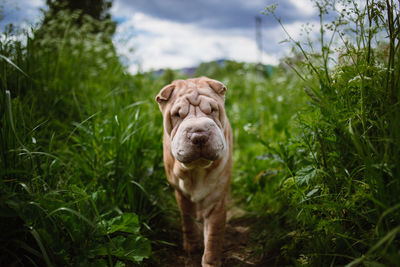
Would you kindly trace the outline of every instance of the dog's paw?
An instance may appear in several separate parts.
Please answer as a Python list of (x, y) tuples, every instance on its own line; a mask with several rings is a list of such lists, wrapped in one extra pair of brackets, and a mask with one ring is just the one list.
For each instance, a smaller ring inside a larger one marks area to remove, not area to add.
[(221, 263), (219, 262), (217, 263), (202, 263), (202, 265), (200, 266), (205, 267), (221, 267)]
[(217, 255), (213, 255), (209, 253), (205, 252), (202, 258), (202, 264), (201, 262), (202, 267), (221, 267), (221, 259)]

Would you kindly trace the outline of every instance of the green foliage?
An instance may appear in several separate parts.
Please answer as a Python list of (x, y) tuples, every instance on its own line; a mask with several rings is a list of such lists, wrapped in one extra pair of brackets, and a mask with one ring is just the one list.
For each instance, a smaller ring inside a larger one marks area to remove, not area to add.
[(45, 16), (43, 22), (43, 26), (45, 27), (50, 24), (54, 24), (54, 19), (59, 16), (59, 12), (64, 12), (66, 11), (77, 14), (75, 18), (73, 23), (80, 27), (82, 26), (86, 26), (88, 17), (94, 20), (98, 23), (91, 28), (92, 33), (106, 33), (110, 37), (115, 31), (116, 27), (116, 23), (111, 20), (111, 16), (109, 12), (112, 6), (112, 0), (83, 0), (79, 1), (67, 0), (46, 0), (47, 6), (50, 8), (45, 12)]
[[(246, 208), (256, 219), (253, 227), (255, 256), (262, 258), (264, 263), (273, 266), (380, 265), (393, 266), (399, 263), (400, 174), (399, 43), (399, 22), (392, 2), (368, 1), (364, 7), (350, 1), (316, 1), (320, 14), (320, 35), (317, 42), (310, 37), (303, 43), (287, 37), (294, 45), (293, 56), (286, 59), (286, 64), (274, 67), (228, 61), (220, 61), (200, 64), (195, 76), (206, 75), (227, 84), (226, 108), (233, 129), (234, 141), (232, 192), (235, 202)], [(0, 227), (0, 265), (20, 264), (42, 266), (115, 266), (136, 265), (161, 266), (171, 258), (170, 247), (179, 243), (179, 216), (162, 167), (162, 117), (153, 98), (162, 87), (178, 77), (179, 73), (168, 70), (159, 79), (150, 74), (129, 75), (121, 64), (109, 37), (109, 24), (84, 15), (81, 11), (60, 10), (22, 43), (6, 35), (0, 45), (1, 94), (0, 99)], [(273, 15), (277, 5), (266, 10)], [(333, 13), (337, 15), (335, 20), (328, 22)]]
[[(267, 152), (262, 158), (280, 165), (279, 182), (270, 184), (276, 190), (271, 201), (270, 190), (258, 191), (255, 196), (259, 202), (252, 209), (259, 211), (269, 207), (269, 212), (262, 214), (262, 218), (275, 221), (261, 231), (259, 252), (268, 254), (273, 248), (271, 244), (280, 246), (281, 256), (274, 261), (289, 263), (296, 258), (296, 264), (313, 266), (370, 264), (397, 265), (400, 259), (398, 252), (400, 245), (398, 236), (400, 215), (398, 209), (400, 184), (398, 178), (399, 170), (399, 121), (400, 111), (398, 103), (399, 85), (398, 73), (400, 68), (398, 38), (398, 20), (393, 19), (397, 7), (389, 3), (370, 1), (363, 7), (352, 1), (339, 1), (344, 9), (336, 10), (338, 4), (330, 1), (315, 1), (320, 11), (320, 30), (319, 43), (311, 41), (310, 37), (305, 45), (289, 37), (295, 46), (297, 55), (287, 62), (303, 81), (304, 92), (309, 98), (309, 107), (303, 110), (296, 118), (299, 134), (291, 136), (284, 144), (264, 142)], [(336, 11), (337, 17), (330, 25), (324, 22), (327, 12), (332, 16)], [(269, 203), (279, 207), (274, 213)], [(382, 31), (389, 33), (384, 40)], [(262, 237), (266, 239), (268, 244), (261, 242)], [(335, 52), (339, 60), (334, 61)]]
[[(153, 81), (147, 77), (127, 75), (118, 58), (111, 43), (104, 42), (103, 34), (92, 33), (90, 25), (99, 23), (88, 18), (82, 28), (71, 22), (77, 14), (59, 11), (51, 24), (28, 36), (25, 44), (6, 37), (0, 45), (1, 96), (0, 159), (0, 224), (3, 230), (0, 236), (0, 264), (6, 266), (15, 264), (59, 266), (124, 265), (129, 262), (137, 264), (150, 256), (151, 248), (149, 238), (158, 235), (158, 226), (163, 224), (163, 211), (168, 202), (169, 194), (160, 202), (159, 198), (165, 194), (166, 182), (163, 178), (161, 143), (161, 119), (158, 113), (153, 112), (155, 105), (151, 96), (142, 90), (143, 87), (152, 88)], [(64, 31), (62, 37), (55, 32)]]

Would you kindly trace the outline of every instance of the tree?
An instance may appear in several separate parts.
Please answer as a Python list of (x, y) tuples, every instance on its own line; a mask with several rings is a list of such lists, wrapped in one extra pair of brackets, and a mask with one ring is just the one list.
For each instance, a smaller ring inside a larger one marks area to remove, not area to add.
[(116, 27), (116, 23), (112, 21), (111, 16), (109, 12), (112, 6), (112, 0), (50, 0), (46, 0), (49, 9), (46, 13), (43, 21), (43, 25), (48, 24), (53, 18), (57, 16), (60, 11), (69, 11), (71, 12), (80, 11), (78, 16), (75, 21), (78, 26), (82, 26), (85, 22), (85, 16), (89, 15), (93, 19), (99, 21), (103, 27), (93, 27), (93, 33), (101, 32), (109, 34), (110, 38), (114, 34)]

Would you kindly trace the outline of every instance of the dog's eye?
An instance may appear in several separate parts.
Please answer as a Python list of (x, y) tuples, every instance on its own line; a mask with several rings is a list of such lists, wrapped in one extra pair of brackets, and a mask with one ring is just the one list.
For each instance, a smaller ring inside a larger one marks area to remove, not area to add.
[(179, 110), (175, 112), (171, 115), (175, 118), (180, 118), (180, 115)]
[(219, 110), (215, 107), (212, 107), (211, 105), (211, 113), (214, 113), (218, 111)]

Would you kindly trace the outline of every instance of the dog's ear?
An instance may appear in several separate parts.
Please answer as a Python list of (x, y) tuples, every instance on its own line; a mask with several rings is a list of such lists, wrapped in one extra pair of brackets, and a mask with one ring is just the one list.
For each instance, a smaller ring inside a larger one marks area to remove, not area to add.
[(174, 84), (170, 84), (162, 88), (158, 95), (156, 96), (155, 100), (160, 104), (161, 104), (165, 101), (167, 101), (170, 97), (175, 87), (175, 85)]
[(212, 89), (219, 94), (223, 96), (224, 96), (227, 89), (226, 89), (225, 85), (220, 82), (215, 80), (210, 79), (206, 81)]

